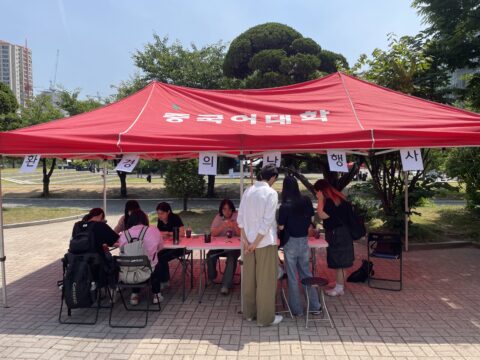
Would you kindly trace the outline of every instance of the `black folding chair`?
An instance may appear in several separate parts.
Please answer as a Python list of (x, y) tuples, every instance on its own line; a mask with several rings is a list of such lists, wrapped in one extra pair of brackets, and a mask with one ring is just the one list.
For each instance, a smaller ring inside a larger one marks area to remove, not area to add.
[[(99, 311), (102, 308), (110, 308), (112, 300), (108, 281), (109, 277), (105, 270), (105, 260), (97, 253), (74, 254), (68, 253), (62, 258), (63, 278), (57, 284), (61, 290), (61, 304), (58, 319), (60, 324), (93, 325), (97, 323)], [(81, 306), (70, 307), (67, 303), (65, 294), (66, 288), (68, 270), (72, 267), (76, 261), (86, 261), (89, 265), (94, 281), (90, 284), (91, 288), (90, 292), (91, 300), (91, 305), (83, 307)], [(95, 309), (94, 319), (90, 321), (78, 321), (72, 320), (72, 310), (78, 310), (76, 309), (85, 311), (85, 309)], [(107, 306), (102, 306), (101, 301), (101, 289), (104, 289), (108, 297), (109, 303)], [(67, 308), (67, 319), (63, 317), (63, 311), (64, 303)]]
[[(154, 295), (157, 296), (158, 309), (150, 309), (150, 299), (152, 294), (151, 287), (151, 278), (147, 278), (149, 279), (141, 283), (131, 284), (120, 281), (117, 281), (116, 286), (123, 304), (126, 311), (141, 312), (145, 312), (145, 322), (141, 325), (120, 325), (112, 323), (112, 318), (114, 307), (114, 303), (112, 302), (109, 319), (109, 326), (116, 328), (143, 328), (147, 325), (149, 313), (151, 311), (160, 312), (161, 310), (160, 300), (157, 294)], [(113, 256), (117, 268), (129, 269), (140, 268), (144, 267), (149, 269), (152, 273), (150, 262), (147, 256), (143, 255), (144, 256)], [(146, 289), (147, 293), (146, 309), (138, 308), (132, 308), (127, 305), (124, 295), (122, 291), (124, 289), (134, 289), (132, 288)]]
[[(394, 279), (381, 277), (374, 277), (371, 271), (369, 272), (368, 281), (368, 286), (372, 288), (395, 291), (399, 291), (402, 290), (403, 280), (403, 246), (401, 238), (399, 234), (391, 233), (379, 233), (373, 232), (368, 234), (368, 262), (373, 258), (393, 261), (399, 263), (399, 277)], [(381, 282), (389, 282), (398, 284), (398, 288), (385, 287), (378, 285), (379, 280)], [(375, 273), (378, 274), (379, 272), (376, 268)]]

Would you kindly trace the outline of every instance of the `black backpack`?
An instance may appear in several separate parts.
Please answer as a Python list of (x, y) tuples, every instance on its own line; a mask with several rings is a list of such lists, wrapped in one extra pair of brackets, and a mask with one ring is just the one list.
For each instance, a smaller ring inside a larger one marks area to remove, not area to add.
[(354, 206), (350, 203), (348, 203), (348, 213), (347, 211), (348, 217), (348, 227), (351, 237), (352, 235), (353, 240), (358, 240), (365, 236), (366, 234), (366, 228), (365, 223), (363, 217), (359, 216), (356, 212)]
[(371, 277), (372, 276), (374, 275), (373, 264), (372, 262), (368, 262), (367, 260), (363, 260), (361, 265), (360, 268), (350, 274), (350, 275), (347, 279), (348, 282), (365, 282), (368, 278), (370, 272)]
[(70, 241), (69, 248), (69, 252), (73, 254), (83, 254), (91, 252), (95, 252), (94, 237), (92, 230), (95, 223), (93, 222), (82, 222), (77, 225), (79, 228), (75, 232)]
[(97, 288), (92, 275), (92, 267), (97, 254), (90, 254), (80, 255), (66, 254), (64, 260), (65, 268), (63, 284), (63, 292), (66, 305), (70, 309), (90, 307), (95, 301), (97, 297)]

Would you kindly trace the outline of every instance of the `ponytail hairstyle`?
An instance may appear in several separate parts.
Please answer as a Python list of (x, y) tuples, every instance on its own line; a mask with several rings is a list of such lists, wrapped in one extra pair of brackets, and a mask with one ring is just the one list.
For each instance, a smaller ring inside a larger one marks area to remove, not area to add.
[(314, 187), (315, 191), (321, 191), (326, 199), (328, 198), (332, 200), (335, 204), (337, 207), (341, 202), (346, 200), (346, 196), (343, 193), (336, 189), (325, 180), (323, 179), (322, 179), (315, 182)]

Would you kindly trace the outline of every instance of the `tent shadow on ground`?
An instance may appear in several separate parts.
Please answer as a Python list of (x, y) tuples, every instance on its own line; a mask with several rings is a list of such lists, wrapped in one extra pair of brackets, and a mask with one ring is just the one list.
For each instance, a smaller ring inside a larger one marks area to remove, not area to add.
[[(357, 342), (407, 344), (480, 344), (480, 287), (478, 258), (480, 249), (456, 249), (409, 252), (405, 260), (405, 289), (400, 292), (394, 292), (370, 289), (366, 284), (352, 284), (347, 295), (326, 300), (337, 328), (333, 329), (322, 323), (311, 324), (310, 329), (305, 329), (304, 319), (295, 320), (287, 319), (278, 327), (260, 328), (254, 323), (244, 322), (238, 312), (240, 308), (239, 287), (235, 288), (230, 296), (224, 297), (218, 293), (218, 288), (207, 289), (202, 304), (198, 303), (196, 288), (190, 292), (185, 302), (181, 302), (180, 271), (176, 273), (170, 289), (164, 293), (166, 299), (161, 313), (151, 313), (149, 323), (145, 329), (113, 329), (108, 326), (108, 309), (101, 309), (97, 325), (60, 325), (57, 320), (61, 294), (55, 284), (60, 277), (60, 262), (56, 261), (9, 284), (10, 308), (0, 308), (0, 334), (36, 336), (45, 336), (109, 340), (157, 339), (195, 342), (204, 341), (229, 351), (238, 351), (248, 343), (284, 341), (323, 342)], [(319, 263), (322, 274), (333, 280), (333, 273), (325, 269), (324, 259), (321, 255)], [(365, 247), (361, 244), (356, 244), (357, 256), (355, 268), (364, 255)], [(391, 271), (377, 264), (376, 270), (384, 274)], [(196, 280), (199, 267), (196, 260)]]

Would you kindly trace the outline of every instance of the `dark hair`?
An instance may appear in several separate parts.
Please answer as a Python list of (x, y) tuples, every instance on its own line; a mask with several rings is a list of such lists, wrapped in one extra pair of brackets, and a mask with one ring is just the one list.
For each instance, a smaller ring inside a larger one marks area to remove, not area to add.
[(156, 211), (170, 212), (173, 213), (171, 206), (166, 202), (162, 202), (158, 204), (156, 208)]
[(282, 198), (282, 203), (286, 203), (288, 201), (295, 203), (301, 200), (301, 195), (298, 184), (296, 178), (290, 175), (286, 175), (284, 179), (283, 184), (281, 196)]
[(103, 218), (105, 218), (105, 214), (103, 209), (101, 208), (92, 208), (82, 219), (82, 221), (89, 221), (94, 217), (101, 215), (103, 215)]
[(329, 198), (338, 206), (342, 201), (346, 200), (346, 199), (345, 195), (335, 188), (327, 181), (323, 179), (319, 180), (317, 180), (314, 185), (315, 192), (316, 191), (321, 191), (323, 194), (325, 198)]
[(279, 173), (277, 168), (275, 165), (271, 164), (266, 164), (261, 170), (260, 175), (262, 180), (268, 181), (273, 177), (278, 177)]
[(220, 204), (219, 209), (219, 214), (220, 216), (224, 216), (223, 213), (223, 208), (226, 204), (232, 211), (233, 214), (236, 210), (236, 209), (233, 203), (230, 199), (223, 199)]
[(126, 229), (128, 229), (134, 226), (138, 225), (142, 225), (149, 226), (149, 222), (148, 217), (141, 209), (135, 209), (137, 210), (133, 210), (130, 216), (126, 225)]
[(125, 203), (124, 218), (124, 227), (127, 228), (127, 226), (129, 218), (129, 212), (133, 212), (133, 211), (141, 209), (139, 204), (138, 201), (134, 200), (129, 200)]

